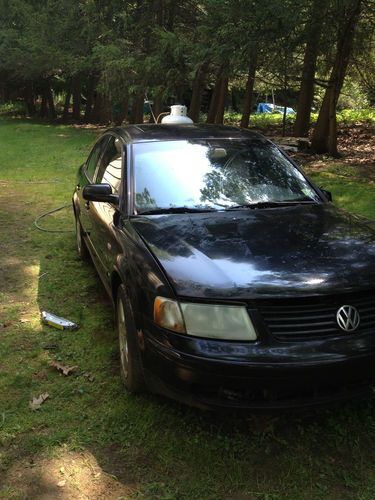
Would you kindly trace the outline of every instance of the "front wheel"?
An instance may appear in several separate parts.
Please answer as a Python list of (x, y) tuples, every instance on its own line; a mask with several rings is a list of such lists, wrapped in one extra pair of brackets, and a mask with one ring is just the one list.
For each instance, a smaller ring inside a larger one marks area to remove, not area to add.
[(120, 353), (121, 369), (121, 376), (125, 386), (130, 393), (142, 393), (145, 389), (145, 384), (141, 356), (137, 340), (137, 333), (131, 309), (124, 285), (120, 285), (117, 296), (117, 304), (116, 311)]

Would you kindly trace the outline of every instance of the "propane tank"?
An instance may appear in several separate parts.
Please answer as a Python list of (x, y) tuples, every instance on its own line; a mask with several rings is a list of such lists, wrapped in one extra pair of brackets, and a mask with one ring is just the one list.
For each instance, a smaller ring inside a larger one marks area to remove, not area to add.
[(171, 113), (163, 118), (161, 122), (163, 124), (192, 124), (193, 122), (187, 115), (187, 110), (186, 106), (182, 105), (172, 105), (171, 108)]

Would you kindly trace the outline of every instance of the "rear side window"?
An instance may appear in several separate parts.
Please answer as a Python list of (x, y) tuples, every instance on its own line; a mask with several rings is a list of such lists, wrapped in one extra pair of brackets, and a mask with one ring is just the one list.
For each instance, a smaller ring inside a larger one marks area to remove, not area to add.
[(123, 144), (120, 140), (112, 136), (109, 140), (100, 163), (96, 178), (96, 183), (105, 183), (111, 185), (113, 193), (117, 194), (119, 190), (121, 181), (122, 150)]

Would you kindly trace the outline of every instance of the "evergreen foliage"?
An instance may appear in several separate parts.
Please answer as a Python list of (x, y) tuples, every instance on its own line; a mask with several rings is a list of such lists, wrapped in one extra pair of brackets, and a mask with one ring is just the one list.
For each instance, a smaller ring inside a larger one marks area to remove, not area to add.
[(373, 0), (205, 0), (106, 0), (0, 0), (0, 102), (23, 100), (27, 114), (56, 118), (60, 112), (64, 120), (123, 123), (143, 121), (147, 106), (144, 99), (153, 101), (155, 115), (168, 110), (168, 106), (179, 101), (189, 106), (189, 115), (198, 120), (201, 112), (205, 113), (209, 122), (222, 123), (225, 109), (242, 113), (241, 125), (247, 127), (257, 101), (275, 99), (277, 104), (297, 107), (295, 135), (308, 135), (311, 109), (323, 103), (313, 142), (319, 151), (336, 153), (334, 116), (342, 88), (353, 88), (360, 97), (360, 104), (375, 104), (374, 64), (375, 58), (375, 6)]

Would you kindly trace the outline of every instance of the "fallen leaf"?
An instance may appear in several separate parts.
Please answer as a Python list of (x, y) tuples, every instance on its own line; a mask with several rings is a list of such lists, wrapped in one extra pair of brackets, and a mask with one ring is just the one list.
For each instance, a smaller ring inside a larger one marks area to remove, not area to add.
[(86, 378), (89, 382), (93, 382), (95, 381), (95, 377), (89, 373), (88, 372), (84, 372), (83, 374), (82, 372), (82, 376)]
[(30, 322), (30, 320), (25, 318), (21, 318), (20, 321), (22, 323), (26, 323)]
[(58, 482), (57, 485), (59, 487), (64, 487), (66, 483), (66, 480), (62, 480)]
[(33, 397), (33, 398), (29, 403), (29, 405), (30, 409), (34, 410), (38, 410), (43, 403), (49, 398), (49, 394), (47, 393), (43, 393), (37, 397)]
[(51, 361), (50, 366), (55, 368), (59, 371), (63, 373), (63, 375), (67, 376), (71, 373), (78, 368), (78, 366), (74, 366), (68, 367), (70, 366), (65, 366), (57, 361), (53, 361), (55, 360)]

